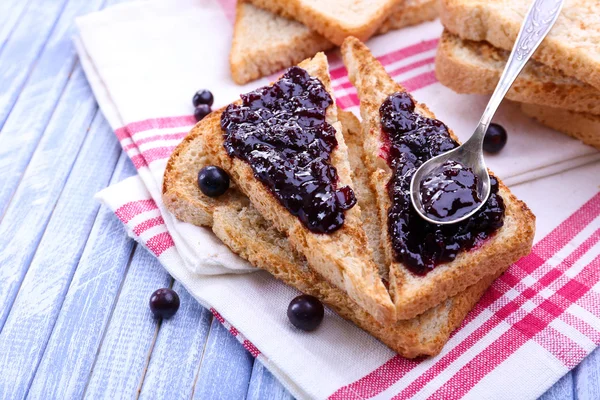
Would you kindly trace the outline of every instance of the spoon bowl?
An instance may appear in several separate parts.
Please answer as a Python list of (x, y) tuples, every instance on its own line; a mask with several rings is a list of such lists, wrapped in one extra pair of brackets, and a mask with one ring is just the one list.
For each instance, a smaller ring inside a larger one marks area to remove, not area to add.
[[(410, 190), (411, 200), (417, 212), (422, 218), (428, 222), (441, 225), (458, 223), (470, 217), (480, 210), (489, 196), (491, 187), (489, 174), (484, 160), (482, 152), (477, 149), (478, 143), (470, 141), (454, 149), (428, 160), (419, 167), (411, 179)], [(451, 219), (445, 218), (439, 218), (435, 215), (426, 213), (421, 194), (421, 184), (427, 177), (431, 175), (448, 161), (457, 161), (463, 166), (471, 169), (477, 178), (477, 185), (476, 190), (481, 200), (476, 206), (467, 213), (459, 217)]]

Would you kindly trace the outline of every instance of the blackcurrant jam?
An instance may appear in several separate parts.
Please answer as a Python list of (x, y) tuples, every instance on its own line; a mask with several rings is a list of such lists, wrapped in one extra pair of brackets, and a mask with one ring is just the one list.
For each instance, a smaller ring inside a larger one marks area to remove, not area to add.
[(302, 68), (292, 67), (272, 86), (264, 87), (241, 96), (242, 104), (230, 104), (222, 114), (221, 125), (224, 132), (224, 145), (229, 155), (241, 159), (250, 165), (256, 178), (263, 183), (286, 209), (299, 218), (308, 229), (317, 233), (332, 233), (343, 225), (345, 217), (344, 211), (356, 205), (356, 198), (352, 189), (346, 186), (337, 188), (338, 178), (336, 168), (331, 164), (330, 157), (337, 144), (335, 128), (325, 120), (326, 110), (334, 102), (321, 82)]
[(420, 191), (421, 201), (426, 215), (430, 218), (440, 221), (447, 221), (460, 218), (470, 213), (482, 202), (477, 191), (479, 180), (471, 168), (467, 167), (456, 161), (452, 160), (448, 160), (425, 177), (420, 185)]
[[(470, 218), (456, 224), (444, 225), (428, 223), (417, 214), (410, 201), (410, 185), (411, 179), (417, 168), (427, 160), (459, 146), (449, 135), (448, 128), (438, 120), (425, 117), (415, 112), (415, 103), (409, 95), (399, 91), (389, 96), (380, 107), (384, 156), (393, 173), (386, 187), (392, 204), (388, 212), (388, 230), (396, 260), (402, 263), (415, 274), (424, 275), (437, 265), (454, 260), (459, 253), (476, 247), (488, 238), (503, 225), (505, 208), (503, 200), (498, 193), (498, 181), (490, 175), (491, 192), (482, 208)], [(447, 201), (452, 201), (450, 192)]]

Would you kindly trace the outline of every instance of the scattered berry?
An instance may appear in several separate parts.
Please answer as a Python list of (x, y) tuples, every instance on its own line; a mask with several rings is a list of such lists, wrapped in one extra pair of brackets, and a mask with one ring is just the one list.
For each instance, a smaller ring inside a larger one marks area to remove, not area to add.
[(195, 108), (194, 115), (196, 121), (200, 121), (201, 120), (208, 115), (211, 111), (211, 107), (205, 104), (201, 104)]
[(178, 310), (180, 305), (180, 300), (178, 294), (174, 291), (168, 288), (163, 288), (155, 291), (151, 296), (149, 304), (152, 312), (156, 318), (169, 318), (173, 316)]
[(491, 123), (488, 128), (488, 129), (484, 138), (483, 147), (484, 151), (491, 153), (497, 153), (502, 150), (505, 145), (507, 141), (507, 133), (505, 129), (499, 124)]
[(193, 97), (193, 103), (194, 107), (198, 107), (200, 104), (204, 104), (210, 106), (212, 106), (214, 101), (213, 95), (210, 91), (206, 90), (198, 90)]
[(324, 315), (324, 309), (323, 305), (316, 297), (308, 295), (300, 295), (291, 301), (288, 307), (287, 314), (290, 321), (296, 328), (306, 331), (313, 331), (319, 326), (323, 319)]
[(199, 171), (198, 178), (198, 185), (202, 193), (210, 197), (217, 197), (225, 193), (229, 187), (230, 181), (229, 175), (221, 168), (214, 166), (206, 166)]

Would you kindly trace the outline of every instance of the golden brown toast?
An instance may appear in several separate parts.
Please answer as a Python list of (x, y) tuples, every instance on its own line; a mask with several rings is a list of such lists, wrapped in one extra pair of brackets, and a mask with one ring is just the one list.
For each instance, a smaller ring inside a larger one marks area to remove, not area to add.
[[(392, 170), (380, 155), (384, 144), (382, 138), (379, 111), (381, 105), (388, 96), (396, 92), (407, 92), (404, 88), (390, 77), (364, 44), (355, 38), (347, 38), (342, 47), (342, 55), (351, 81), (357, 89), (363, 122), (365, 155), (364, 161), (371, 174), (370, 180), (377, 198), (383, 245), (386, 262), (389, 267), (390, 292), (396, 305), (397, 319), (409, 319), (453, 296), (487, 276), (494, 275), (530, 252), (535, 228), (535, 218), (525, 204), (517, 199), (500, 181), (499, 193), (505, 203), (505, 212), (504, 225), (480, 246), (475, 249), (459, 253), (455, 260), (441, 264), (423, 276), (414, 275), (401, 263), (395, 259), (388, 231), (388, 211), (392, 204), (386, 187), (392, 175)], [(416, 102), (416, 112), (430, 118), (435, 118), (425, 105)], [(452, 138), (457, 141), (456, 136), (450, 131)]]
[[(486, 42), (475, 42), (461, 39), (446, 30), (442, 34), (436, 56), (436, 76), (441, 83), (459, 93), (491, 94), (494, 90), (503, 71), (509, 52), (495, 47)], [(568, 76), (559, 71), (532, 60), (521, 73), (507, 94), (507, 98), (514, 101), (595, 114), (600, 114), (600, 90), (590, 85)]]
[[(266, 10), (256, 7), (247, 0), (238, 0), (237, 4), (232, 45), (229, 58), (232, 78), (237, 84), (244, 84), (255, 79), (269, 75), (296, 64), (320, 51), (325, 51), (336, 46), (324, 37), (296, 20), (278, 15)], [(397, 4), (393, 9), (390, 15), (378, 29), (378, 34), (435, 19), (438, 14), (438, 7), (437, 0), (407, 0)]]
[[(439, 353), (451, 334), (459, 325), (493, 280), (494, 276), (488, 277), (461, 293), (413, 319), (382, 325), (356, 303), (343, 291), (332, 285), (309, 267), (305, 258), (293, 249), (286, 237), (266, 221), (235, 186), (230, 188), (227, 194), (216, 199), (203, 195), (198, 188), (196, 181), (198, 171), (210, 162), (203, 156), (205, 149), (202, 130), (195, 130), (183, 140), (171, 157), (165, 175), (162, 195), (169, 210), (183, 221), (211, 227), (217, 236), (235, 252), (256, 266), (269, 272), (277, 278), (303, 292), (317, 297), (330, 308), (344, 318), (352, 322), (404, 357), (430, 356)], [(362, 218), (370, 247), (380, 249), (380, 228), (373, 194), (369, 185), (367, 172), (362, 162), (363, 136), (359, 121), (350, 113), (340, 111), (339, 118), (342, 123), (354, 174), (354, 187), (362, 213)], [(382, 251), (374, 250), (374, 258), (377, 265), (382, 265)]]
[(260, 8), (268, 10), (276, 14), (295, 19), (326, 38), (335, 44), (340, 45), (347, 36), (354, 36), (366, 40), (374, 34), (397, 4), (404, 0), (331, 0), (327, 1), (317, 0), (251, 0), (252, 3)]
[[(395, 308), (373, 262), (360, 217), (360, 207), (356, 206), (345, 212), (345, 221), (341, 228), (332, 233), (324, 234), (311, 232), (298, 218), (294, 216), (275, 198), (267, 187), (254, 176), (254, 172), (249, 164), (237, 158), (230, 157), (225, 150), (220, 122), (221, 112), (213, 112), (192, 130), (192, 134), (202, 131), (205, 146), (204, 153), (212, 164), (219, 166), (229, 173), (231, 179), (250, 200), (256, 209), (280, 231), (287, 235), (292, 246), (306, 257), (312, 268), (331, 283), (344, 291), (379, 321), (386, 323), (395, 321)], [(336, 168), (339, 180), (338, 186), (353, 186), (346, 147), (337, 116), (337, 107), (333, 104), (326, 109), (326, 121), (335, 128), (337, 145), (331, 153), (330, 162)], [(319, 79), (333, 99), (330, 83), (327, 60), (323, 53), (319, 53), (313, 58), (302, 62), (299, 66), (307, 71), (310, 75)]]
[[(600, 31), (599, 27), (600, 15), (600, 2), (596, 0), (567, 0), (554, 26), (532, 57), (542, 63), (600, 89)], [(520, 30), (521, 25), (532, 2), (524, 0), (441, 0), (440, 18), (446, 29), (464, 39), (476, 41), (486, 41), (498, 48), (510, 51)]]

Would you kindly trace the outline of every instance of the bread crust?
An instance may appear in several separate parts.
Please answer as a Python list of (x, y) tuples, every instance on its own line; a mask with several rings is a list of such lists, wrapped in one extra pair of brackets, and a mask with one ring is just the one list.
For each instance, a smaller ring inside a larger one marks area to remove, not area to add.
[[(494, 91), (508, 57), (508, 52), (496, 48), (485, 42), (475, 42), (461, 39), (445, 30), (441, 37), (436, 56), (436, 76), (441, 83), (459, 93), (490, 94)], [(596, 114), (600, 114), (600, 91), (594, 87), (537, 62), (531, 61), (513, 84), (506, 97), (515, 101)]]
[[(189, 175), (196, 175), (198, 170), (209, 163), (208, 159), (202, 156), (205, 148), (201, 131), (186, 137), (170, 158), (163, 183), (163, 198), (177, 200), (166, 202), (167, 208), (183, 221), (210, 227), (227, 246), (257, 267), (265, 270), (285, 283), (303, 292), (317, 297), (340, 316), (352, 322), (404, 357), (433, 356), (440, 352), (453, 330), (457, 328), (496, 276), (488, 277), (454, 297), (413, 319), (382, 325), (356, 303), (343, 291), (333, 285), (309, 268), (305, 258), (291, 247), (287, 238), (262, 217), (243, 194), (235, 187), (229, 188), (228, 197), (210, 198), (201, 193)], [(348, 141), (356, 168), (362, 163), (362, 134), (358, 120), (350, 113), (340, 112), (340, 119), (345, 127), (344, 134)], [(357, 174), (355, 184), (360, 205), (372, 209), (364, 214), (376, 215), (376, 208), (371, 199), (374, 195), (357, 188), (369, 188), (366, 174)], [(206, 214), (202, 220), (207, 223), (198, 224), (196, 216), (197, 211), (188, 212), (198, 207)], [(379, 221), (366, 221), (363, 215), (364, 223), (378, 225)]]
[[(320, 51), (324, 51), (334, 48), (334, 44), (316, 32), (295, 21), (284, 18), (258, 8), (243, 0), (238, 0), (232, 45), (229, 58), (232, 78), (237, 84), (244, 84), (251, 81), (271, 74), (296, 64)], [(261, 25), (271, 24), (274, 28), (284, 25), (287, 29), (274, 32), (257, 45), (256, 36), (253, 31), (257, 29), (256, 24)]]
[(600, 150), (600, 116), (589, 113), (580, 113), (568, 110), (531, 104), (520, 103), (520, 106), (522, 111), (542, 124), (558, 131), (566, 134)]
[(363, 0), (347, 2), (342, 1), (338, 8), (340, 13), (353, 15), (354, 19), (342, 18), (325, 8), (329, 4), (315, 0), (250, 0), (256, 6), (286, 17), (290, 16), (317, 32), (335, 44), (339, 46), (347, 36), (354, 36), (366, 40), (375, 34), (378, 29), (395, 5), (399, 4), (402, 0), (379, 0), (375, 2)]
[[(573, 0), (566, 3), (556, 23), (537, 51), (533, 55), (533, 59), (600, 89), (600, 31), (597, 27), (600, 13), (600, 3), (596, 0)], [(502, 0), (498, 1), (478, 0), (441, 0), (440, 18), (446, 29), (464, 39), (476, 41), (486, 41), (499, 48), (511, 51), (530, 3), (519, 0)]]
[[(386, 261), (389, 266), (390, 292), (396, 305), (397, 319), (410, 319), (470, 286), (486, 276), (494, 275), (530, 252), (535, 230), (535, 217), (523, 202), (516, 199), (499, 179), (500, 188), (499, 193), (504, 201), (506, 208), (504, 226), (478, 248), (459, 254), (454, 261), (439, 265), (425, 276), (416, 276), (395, 259), (387, 229), (382, 229), (382, 239)], [(382, 147), (379, 111), (380, 106), (389, 95), (396, 92), (407, 92), (402, 86), (391, 79), (379, 62), (374, 58), (366, 46), (355, 38), (347, 38), (342, 47), (342, 55), (351, 81), (357, 89), (363, 121), (365, 156), (365, 164), (372, 174), (371, 182), (377, 197), (381, 227), (388, 227), (387, 216), (391, 203), (386, 186), (393, 172), (379, 154)], [(415, 101), (416, 111), (425, 116), (435, 118), (425, 105)], [(449, 130), (453, 139), (458, 140), (451, 130)]]
[[(239, 84), (244, 84), (261, 77), (270, 75), (295, 64), (321, 51), (325, 51), (335, 47), (333, 43), (301, 23), (289, 18), (261, 9), (250, 3), (251, 0), (238, 0), (232, 45), (230, 53), (230, 67), (233, 80)], [(378, 29), (377, 34), (381, 34), (394, 29), (398, 29), (435, 19), (438, 15), (438, 9), (437, 0), (408, 0), (395, 5), (389, 16)], [(257, 26), (262, 26), (257, 34)]]

